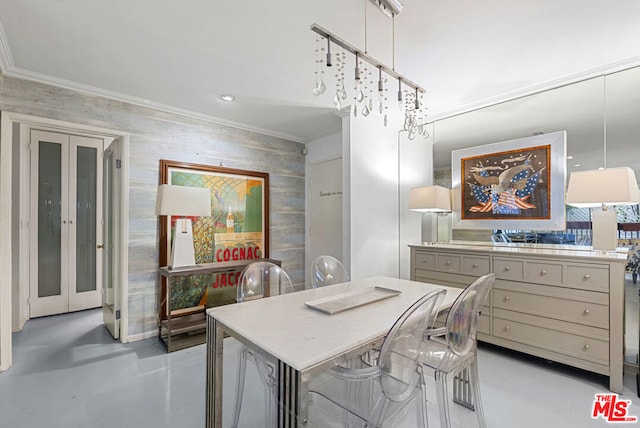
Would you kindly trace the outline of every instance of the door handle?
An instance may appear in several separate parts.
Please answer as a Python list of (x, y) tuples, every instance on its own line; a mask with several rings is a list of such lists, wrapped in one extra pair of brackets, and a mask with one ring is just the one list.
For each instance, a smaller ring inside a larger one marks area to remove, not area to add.
[(101, 244), (97, 244), (96, 248), (99, 249), (103, 249), (104, 247), (105, 246)]

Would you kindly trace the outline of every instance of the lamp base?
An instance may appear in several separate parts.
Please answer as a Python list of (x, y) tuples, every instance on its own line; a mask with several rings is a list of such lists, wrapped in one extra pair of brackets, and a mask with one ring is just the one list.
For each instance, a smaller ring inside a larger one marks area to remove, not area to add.
[(196, 265), (195, 258), (193, 241), (192, 224), (190, 219), (181, 218), (177, 220), (173, 238), (170, 263), (169, 267), (171, 268)]
[(450, 213), (439, 213), (436, 218), (437, 226), (437, 243), (443, 243), (451, 241), (452, 237), (452, 217)]
[(422, 230), (421, 243), (443, 243), (451, 241), (452, 237), (452, 217), (450, 213), (423, 213), (422, 220)]
[(593, 231), (592, 246), (594, 250), (607, 251), (612, 251), (616, 249), (617, 245), (617, 214), (615, 210), (597, 210), (592, 213), (592, 229)]

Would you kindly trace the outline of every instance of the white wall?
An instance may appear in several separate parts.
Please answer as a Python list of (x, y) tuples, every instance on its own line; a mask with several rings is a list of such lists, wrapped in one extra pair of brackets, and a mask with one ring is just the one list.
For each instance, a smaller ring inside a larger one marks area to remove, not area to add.
[(346, 165), (345, 174), (349, 181), (349, 194), (344, 193), (344, 201), (350, 205), (348, 234), (350, 241), (350, 266), (352, 278), (356, 279), (376, 275), (382, 275), (409, 278), (409, 252), (407, 244), (420, 242), (420, 215), (410, 212), (406, 209), (408, 188), (430, 184), (432, 179), (432, 141), (417, 138), (413, 141), (407, 140), (405, 131), (399, 133), (401, 116), (391, 117), (387, 128), (383, 125), (382, 120), (377, 114), (364, 118), (350, 115), (343, 118), (343, 132), (349, 129), (349, 136), (343, 135), (343, 152)]
[[(154, 215), (155, 196), (159, 179), (159, 159), (166, 159), (257, 171), (268, 172), (270, 188), (270, 257), (280, 260), (296, 285), (303, 284), (305, 279), (304, 246), (304, 167), (303, 146), (299, 143), (163, 112), (34, 82), (25, 81), (0, 75), (0, 109), (3, 113), (26, 114), (44, 119), (92, 127), (117, 130), (130, 136), (128, 154), (130, 174), (127, 181), (130, 203), (128, 211), (127, 266), (129, 291), (127, 297), (129, 322), (128, 331), (129, 341), (157, 335), (158, 276), (157, 271), (159, 261), (158, 218)], [(11, 141), (3, 142), (9, 147), (0, 155), (1, 173), (10, 175), (0, 181), (0, 189), (11, 198)], [(11, 199), (7, 199), (7, 204), (0, 206), (0, 234), (9, 241), (11, 234)], [(0, 298), (0, 327), (11, 326), (11, 304)], [(0, 280), (0, 292), (6, 291), (10, 299), (11, 277)], [(11, 272), (10, 256), (0, 258), (0, 265), (5, 266), (4, 273)], [(5, 128), (12, 125), (2, 122), (0, 135), (6, 134)], [(3, 328), (0, 332), (3, 354), (5, 337)]]
[(409, 279), (410, 255), (408, 244), (419, 244), (422, 240), (423, 218), (427, 220), (431, 218), (430, 214), (424, 215), (418, 212), (408, 210), (408, 196), (410, 188), (433, 185), (433, 139), (432, 124), (429, 129), (430, 136), (426, 139), (417, 138), (412, 141), (408, 140), (406, 132), (400, 132), (399, 137), (399, 155), (400, 159), (399, 176), (399, 190), (400, 199), (398, 212), (400, 220), (399, 237), (399, 260), (400, 278)]
[[(306, 150), (305, 165), (305, 192), (306, 196), (305, 209), (305, 240), (306, 244), (305, 259), (305, 266), (309, 267), (313, 261), (310, 259), (311, 237), (310, 225), (311, 221), (310, 214), (310, 181), (311, 176), (310, 172), (312, 164), (329, 160), (337, 159), (342, 157), (342, 133), (339, 132), (334, 134), (327, 136), (308, 142), (305, 146)], [(306, 274), (307, 281), (310, 274)], [(343, 263), (348, 267), (343, 258)]]

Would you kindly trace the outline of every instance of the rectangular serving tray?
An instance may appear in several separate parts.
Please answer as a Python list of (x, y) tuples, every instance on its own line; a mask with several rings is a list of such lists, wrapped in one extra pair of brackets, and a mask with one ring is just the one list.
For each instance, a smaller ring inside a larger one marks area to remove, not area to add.
[(307, 307), (332, 315), (361, 306), (399, 295), (402, 291), (376, 286), (363, 289), (346, 292), (323, 298), (313, 300), (305, 303)]

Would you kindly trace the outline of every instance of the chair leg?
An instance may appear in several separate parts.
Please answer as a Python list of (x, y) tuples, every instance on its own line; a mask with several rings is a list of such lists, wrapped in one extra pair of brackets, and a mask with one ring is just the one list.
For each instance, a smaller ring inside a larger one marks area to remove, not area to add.
[[(390, 404), (390, 400), (386, 399), (385, 398), (381, 406), (380, 405), (379, 400), (374, 407), (375, 408), (369, 409), (371, 413), (370, 419), (367, 424), (367, 428), (371, 427), (372, 428), (378, 428), (383, 426), (384, 420)], [(374, 410), (378, 408), (381, 408), (378, 414), (376, 419)], [(376, 421), (374, 424), (374, 420)]]
[(239, 357), (238, 367), (237, 386), (235, 404), (234, 413), (234, 417), (232, 425), (233, 428), (238, 428), (239, 419), (241, 410), (244, 387), (246, 372), (247, 359), (248, 359), (250, 351), (244, 346), (243, 346), (240, 352)]
[(275, 427), (277, 423), (276, 411), (275, 413), (274, 411), (277, 399), (275, 385), (266, 385), (266, 405), (265, 416), (267, 422), (265, 426), (268, 428)]
[(275, 410), (277, 402), (276, 368), (267, 362), (263, 355), (259, 353), (253, 353), (259, 376), (265, 388), (265, 427), (268, 428), (275, 427), (277, 423), (277, 411)]
[(416, 408), (417, 413), (416, 418), (417, 416), (416, 424), (417, 422), (417, 427), (422, 428), (428, 428), (427, 406), (426, 399), (424, 391), (421, 397), (416, 397), (417, 410)]
[(478, 422), (479, 428), (485, 428), (487, 427), (483, 409), (482, 401), (481, 397), (479, 377), (478, 373), (477, 360), (473, 359), (475, 360), (469, 365), (469, 373), (471, 378), (470, 380), (472, 385), (473, 391), (473, 399), (476, 415)]
[(421, 403), (422, 403), (420, 411), (420, 415), (418, 415), (419, 419), (419, 426), (423, 428), (428, 428), (428, 402), (427, 385), (425, 377), (424, 369), (420, 369), (423, 371), (421, 375), (420, 382), (421, 396), (422, 394)]
[(634, 272), (632, 275), (632, 280), (633, 284), (636, 284), (637, 281), (638, 273)]
[(451, 428), (450, 419), (449, 409), (448, 402), (448, 390), (447, 385), (446, 374), (436, 370), (435, 377), (436, 391), (440, 417), (441, 428)]

